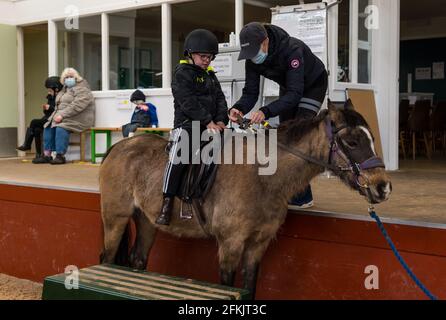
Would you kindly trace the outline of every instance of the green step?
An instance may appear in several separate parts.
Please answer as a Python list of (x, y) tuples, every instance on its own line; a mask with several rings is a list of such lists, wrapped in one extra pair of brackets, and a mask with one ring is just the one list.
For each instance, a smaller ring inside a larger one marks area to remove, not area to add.
[(80, 268), (79, 273), (78, 289), (67, 289), (65, 286), (66, 274), (62, 274), (46, 277), (44, 282), (42, 299), (47, 300), (244, 300), (249, 298), (249, 293), (247, 290), (189, 279), (164, 275), (156, 273), (138, 270), (107, 264), (103, 264), (81, 269)]

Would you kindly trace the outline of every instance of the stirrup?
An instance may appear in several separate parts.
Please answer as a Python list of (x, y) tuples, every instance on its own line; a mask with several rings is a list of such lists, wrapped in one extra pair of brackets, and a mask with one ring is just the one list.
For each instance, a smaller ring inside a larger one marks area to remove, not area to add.
[(180, 209), (180, 218), (183, 219), (192, 219), (193, 215), (191, 202), (190, 204), (188, 201), (190, 199), (182, 199)]

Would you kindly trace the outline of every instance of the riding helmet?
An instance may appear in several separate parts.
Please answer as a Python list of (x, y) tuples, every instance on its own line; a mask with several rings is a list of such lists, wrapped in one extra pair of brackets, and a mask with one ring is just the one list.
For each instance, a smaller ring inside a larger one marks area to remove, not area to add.
[(184, 55), (188, 56), (193, 53), (209, 53), (214, 55), (218, 54), (218, 40), (216, 36), (211, 32), (205, 29), (195, 29), (187, 35), (184, 45)]
[(50, 76), (52, 77), (48, 77), (45, 82), (45, 86), (46, 88), (55, 89), (61, 90), (63, 86), (60, 81), (60, 77), (58, 76)]

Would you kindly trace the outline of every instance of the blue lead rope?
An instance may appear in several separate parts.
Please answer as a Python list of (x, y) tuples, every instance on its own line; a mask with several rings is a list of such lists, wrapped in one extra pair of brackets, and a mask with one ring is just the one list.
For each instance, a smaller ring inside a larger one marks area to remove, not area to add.
[(432, 300), (437, 300), (437, 297), (432, 294), (421, 282), (412, 271), (404, 260), (399, 253), (391, 239), (383, 225), (380, 219), (374, 210), (372, 206), (370, 206), (369, 211), (370, 216), (375, 219), (381, 232), (384, 236), (390, 247), (400, 263), (412, 279), (423, 292)]

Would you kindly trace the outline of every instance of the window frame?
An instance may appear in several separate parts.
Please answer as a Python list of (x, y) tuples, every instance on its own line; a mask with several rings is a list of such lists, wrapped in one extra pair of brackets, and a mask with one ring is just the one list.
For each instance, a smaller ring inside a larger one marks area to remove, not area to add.
[[(373, 63), (374, 51), (375, 33), (373, 30), (369, 30), (369, 42), (359, 40), (359, 0), (343, 0), (350, 2), (349, 13), (350, 29), (349, 36), (349, 82), (340, 82), (337, 78), (337, 69), (339, 61), (338, 52), (337, 54), (338, 47), (339, 27), (338, 23), (339, 19), (339, 8), (337, 5), (335, 11), (336, 22), (333, 26), (335, 29), (332, 34), (335, 40), (335, 46), (334, 51), (336, 52), (334, 61), (335, 62), (331, 69), (334, 75), (334, 90), (344, 90), (348, 88), (363, 89), (374, 89), (374, 72)], [(358, 76), (359, 68), (358, 59), (359, 49), (369, 50), (371, 62), (370, 65), (370, 83), (358, 83)], [(375, 0), (371, 0), (369, 4), (374, 4)]]

